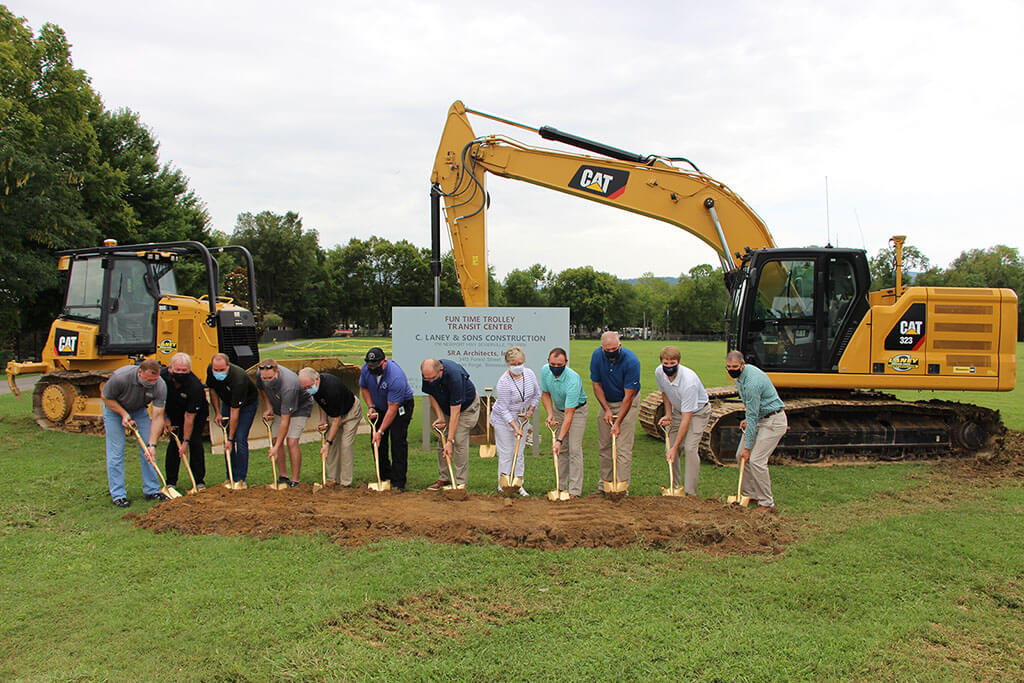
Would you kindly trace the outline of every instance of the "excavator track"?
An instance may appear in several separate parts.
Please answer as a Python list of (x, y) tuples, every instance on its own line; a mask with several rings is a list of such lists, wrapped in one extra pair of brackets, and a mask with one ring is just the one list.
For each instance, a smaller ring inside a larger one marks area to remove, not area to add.
[[(935, 400), (923, 401), (902, 401), (892, 395), (870, 391), (827, 392), (819, 391), (794, 392), (780, 391), (780, 396), (785, 403), (789, 429), (771, 459), (772, 463), (801, 464), (856, 461), (877, 462), (965, 456), (993, 446), (1005, 432), (998, 411), (968, 404)], [(700, 445), (701, 458), (719, 464), (735, 463), (735, 453), (742, 437), (741, 422), (744, 418), (744, 407), (733, 386), (708, 389), (713, 413)], [(642, 427), (652, 437), (662, 439), (656, 422), (664, 412), (659, 391), (648, 395), (641, 405), (640, 418)]]
[(94, 371), (56, 371), (45, 374), (37, 381), (33, 394), (33, 414), (37, 423), (45, 429), (76, 433), (103, 434), (101, 386), (112, 374), (112, 370)]

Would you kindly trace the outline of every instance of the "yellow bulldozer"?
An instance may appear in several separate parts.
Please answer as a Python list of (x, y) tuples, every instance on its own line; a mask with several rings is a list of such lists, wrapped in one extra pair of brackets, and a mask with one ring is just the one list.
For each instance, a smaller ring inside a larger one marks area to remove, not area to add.
[[(254, 376), (260, 356), (254, 314), (256, 303), (256, 283), (252, 255), (242, 246), (208, 248), (196, 241), (120, 245), (109, 239), (102, 247), (57, 251), (58, 270), (67, 276), (63, 308), (53, 322), (39, 362), (8, 362), (6, 370), (10, 391), (21, 398), (15, 379), (20, 374), (41, 372), (33, 393), (33, 415), (42, 428), (73, 432), (102, 432), (103, 406), (100, 393), (103, 384), (116, 368), (151, 357), (165, 364), (176, 351), (190, 354), (195, 372), (203, 381), (206, 368), (215, 353), (222, 352)], [(250, 310), (219, 294), (219, 268), (214, 254), (235, 253), (245, 262)], [(203, 263), (207, 294), (197, 298), (178, 293), (174, 265), (185, 257), (198, 257)], [(341, 376), (352, 389), (356, 389), (359, 368), (329, 358), (281, 360), (281, 364), (294, 370), (306, 365)], [(219, 429), (210, 433), (216, 444), (220, 439)], [(315, 430), (316, 420), (309, 420), (308, 429)]]

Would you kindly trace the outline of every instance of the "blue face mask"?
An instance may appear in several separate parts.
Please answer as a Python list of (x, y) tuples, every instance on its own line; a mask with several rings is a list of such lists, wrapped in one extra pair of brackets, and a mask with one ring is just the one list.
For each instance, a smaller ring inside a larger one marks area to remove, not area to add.
[(565, 366), (553, 366), (549, 365), (549, 369), (554, 377), (558, 377), (565, 371)]
[(216, 380), (221, 381), (225, 380), (228, 376), (228, 372), (226, 371), (221, 372), (217, 371), (213, 371), (213, 376)]
[(305, 390), (308, 395), (312, 396), (316, 394), (318, 389), (318, 386), (319, 385), (315, 384)]

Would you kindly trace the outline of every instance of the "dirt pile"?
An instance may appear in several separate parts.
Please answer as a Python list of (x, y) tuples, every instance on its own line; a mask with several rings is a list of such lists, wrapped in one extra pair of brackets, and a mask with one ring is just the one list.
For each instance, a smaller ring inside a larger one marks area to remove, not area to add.
[(555, 504), (541, 497), (508, 499), (493, 495), (470, 494), (465, 500), (455, 501), (434, 492), (376, 493), (361, 489), (328, 488), (314, 493), (309, 485), (283, 491), (255, 488), (235, 492), (216, 486), (199, 494), (162, 503), (134, 520), (139, 526), (157, 532), (173, 530), (186, 534), (249, 535), (260, 538), (293, 533), (323, 533), (341, 545), (356, 546), (384, 539), (425, 538), (434, 542), (457, 544), (498, 544), (512, 548), (524, 547), (546, 550), (638, 546), (651, 549), (702, 549), (712, 554), (780, 553), (789, 539), (782, 520), (775, 516), (724, 505), (721, 501), (699, 498), (631, 497), (615, 502), (596, 495)]

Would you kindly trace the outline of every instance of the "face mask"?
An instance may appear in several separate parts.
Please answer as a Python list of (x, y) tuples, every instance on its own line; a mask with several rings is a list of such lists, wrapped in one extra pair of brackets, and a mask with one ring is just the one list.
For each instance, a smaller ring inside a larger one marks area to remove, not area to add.
[(565, 366), (550, 366), (549, 364), (549, 369), (554, 377), (558, 377), (565, 371)]
[(430, 380), (423, 379), (422, 384), (423, 382), (423, 386), (428, 388), (432, 388), (437, 385), (438, 379)]
[(151, 381), (146, 381), (139, 377), (138, 378), (139, 384), (145, 388), (150, 389), (154, 388), (157, 384), (157, 380)]
[(523, 374), (524, 366), (522, 365), (513, 365), (509, 367), (509, 371), (513, 376), (518, 376)]
[(371, 367), (368, 366), (368, 371), (373, 375), (379, 376), (383, 374), (384, 369), (383, 366)]
[(606, 359), (612, 362), (616, 361), (620, 355), (621, 349), (617, 349), (613, 351), (604, 351), (604, 355)]
[(739, 377), (742, 373), (742, 368), (738, 369), (731, 369), (727, 368), (727, 373), (734, 379)]
[(664, 374), (669, 377), (673, 377), (678, 370), (678, 365), (668, 366), (663, 364), (662, 367)]
[(318, 389), (318, 385), (315, 384), (305, 390), (308, 395), (312, 396), (316, 394)]
[(213, 371), (213, 376), (216, 380), (221, 381), (225, 380), (228, 376), (228, 372), (226, 371), (221, 372), (217, 371)]
[(185, 379), (189, 373), (185, 372), (186, 373), (176, 372), (171, 372), (170, 375), (172, 379), (176, 384), (180, 384), (185, 381)]

